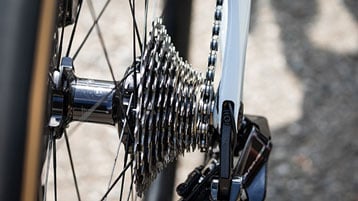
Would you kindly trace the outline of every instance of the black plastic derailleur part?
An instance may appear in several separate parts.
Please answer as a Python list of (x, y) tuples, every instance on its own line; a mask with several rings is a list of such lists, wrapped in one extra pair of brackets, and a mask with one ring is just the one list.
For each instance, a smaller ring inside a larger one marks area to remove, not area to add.
[[(235, 151), (240, 151), (239, 159), (234, 169), (231, 173), (230, 180), (225, 181), (224, 185), (229, 186), (229, 190), (224, 189), (225, 197), (223, 197), (221, 188), (219, 187), (223, 185), (222, 180), (222, 174), (219, 178), (215, 178), (212, 180), (211, 191), (211, 200), (224, 200), (233, 201), (240, 200), (261, 201), (265, 199), (267, 174), (267, 163), (270, 152), (272, 148), (270, 133), (267, 121), (264, 117), (256, 116), (245, 116), (241, 122), (240, 128), (237, 134), (238, 138), (237, 146)], [(225, 161), (221, 160), (221, 167)]]
[(259, 116), (246, 115), (243, 120), (241, 132), (242, 136), (247, 136), (245, 145), (242, 151), (238, 162), (234, 171), (234, 175), (240, 175), (242, 178), (242, 187), (245, 192), (245, 196), (248, 200), (253, 201), (261, 201), (265, 199), (266, 190), (267, 170), (267, 162), (272, 148), (271, 137), (269, 128), (268, 123), (266, 118)]
[(214, 159), (213, 159), (208, 162), (206, 166), (200, 166), (196, 168), (190, 173), (185, 181), (179, 185), (178, 185), (176, 190), (178, 195), (181, 196), (181, 201), (204, 201), (211, 200), (210, 197), (211, 187), (211, 183), (214, 177), (218, 175), (220, 167), (218, 162)]
[(235, 122), (234, 111), (234, 103), (230, 101), (225, 101), (222, 106), (221, 129), (220, 134), (221, 132), (220, 149), (220, 166), (221, 166), (220, 170), (218, 188), (218, 200), (229, 200), (230, 198), (231, 185), (233, 174), (232, 169), (233, 171), (233, 160), (234, 152), (237, 142), (237, 131)]
[(199, 183), (199, 179), (203, 176), (201, 172), (204, 168), (204, 166), (198, 166), (200, 167), (196, 167), (188, 176), (184, 183), (179, 184), (176, 189), (178, 195), (183, 197), (187, 197), (195, 186)]

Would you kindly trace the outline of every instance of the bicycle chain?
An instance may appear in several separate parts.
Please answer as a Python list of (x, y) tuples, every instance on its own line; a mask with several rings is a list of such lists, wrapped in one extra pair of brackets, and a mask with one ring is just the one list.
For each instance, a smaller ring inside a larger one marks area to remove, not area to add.
[(134, 144), (133, 148), (134, 158), (134, 172), (137, 193), (140, 197), (160, 171), (170, 162), (176, 159), (179, 154), (184, 154), (185, 151), (195, 150), (197, 145), (201, 151), (205, 151), (209, 148), (212, 136), (208, 129), (212, 124), (212, 114), (214, 106), (214, 89), (213, 85), (218, 47), (218, 39), (220, 27), (222, 6), (222, 1), (218, 0), (215, 11), (215, 20), (212, 32), (212, 39), (210, 45), (210, 52), (208, 60), (208, 68), (205, 78), (180, 57), (173, 44), (160, 18), (153, 22), (153, 28), (149, 35), (149, 39), (141, 59), (141, 63), (138, 71), (139, 77), (134, 133)]
[(211, 139), (212, 135), (209, 130), (209, 127), (213, 125), (212, 118), (212, 114), (214, 109), (215, 101), (215, 97), (214, 88), (213, 84), (215, 75), (215, 70), (219, 45), (218, 43), (219, 39), (220, 26), (222, 18), (222, 10), (223, 0), (217, 0), (216, 5), (214, 17), (214, 22), (212, 30), (212, 36), (210, 44), (210, 51), (208, 59), (208, 65), (206, 75), (205, 83), (202, 87), (200, 95), (199, 112), (198, 130), (198, 134), (200, 137), (200, 147), (201, 151), (206, 151), (207, 148), (210, 147), (209, 143), (213, 140)]

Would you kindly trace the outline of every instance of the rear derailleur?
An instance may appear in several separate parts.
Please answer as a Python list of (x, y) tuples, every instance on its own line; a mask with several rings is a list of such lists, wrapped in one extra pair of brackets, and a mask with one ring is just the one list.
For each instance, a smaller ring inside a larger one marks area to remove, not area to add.
[(235, 165), (231, 172), (229, 182), (224, 181), (228, 179), (222, 179), (221, 166), (218, 154), (212, 151), (210, 158), (205, 166), (199, 166), (192, 171), (184, 182), (179, 185), (176, 190), (182, 201), (226, 200), (233, 201), (240, 200), (261, 201), (265, 199), (267, 174), (267, 162), (272, 147), (270, 133), (267, 121), (264, 117), (247, 115), (242, 118), (241, 126), (239, 130), (236, 134), (237, 138), (237, 143), (233, 151)]

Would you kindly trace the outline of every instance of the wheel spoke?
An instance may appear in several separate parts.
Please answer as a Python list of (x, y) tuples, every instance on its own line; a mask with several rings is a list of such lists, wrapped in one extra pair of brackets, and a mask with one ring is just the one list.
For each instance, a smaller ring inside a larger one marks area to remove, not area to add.
[(62, 14), (63, 14), (62, 24), (61, 31), (61, 35), (59, 49), (59, 54), (57, 64), (58, 62), (58, 66), (59, 68), (61, 58), (63, 45), (64, 33), (66, 18), (65, 16), (67, 12), (68, 5), (68, 1), (66, 1), (64, 6), (65, 9)]
[(86, 35), (79, 46), (75, 53), (73, 57), (73, 60), (75, 60), (81, 50), (88, 39), (88, 38), (92, 32), (94, 28), (98, 22), (101, 17), (108, 6), (110, 2), (110, 0), (107, 0), (105, 4), (101, 10), (98, 16), (97, 17), (93, 22), (93, 23), (88, 31)]
[[(125, 176), (126, 172), (124, 172), (124, 174), (122, 178), (121, 190), (120, 195), (120, 200), (122, 200), (124, 185)], [(125, 154), (124, 159), (123, 169), (124, 169), (127, 163), (128, 158), (128, 154)], [(128, 145), (128, 139), (126, 145), (125, 150), (126, 148), (125, 153), (128, 153), (129, 146)]]
[[(109, 59), (108, 53), (103, 37), (100, 27), (98, 23), (97, 22), (95, 26), (96, 28), (98, 37), (99, 37), (100, 42), (105, 58), (111, 74), (114, 84), (116, 83), (114, 74), (113, 69), (111, 63)], [(96, 19), (96, 16), (92, 1), (93, 0), (88, 0), (87, 2), (90, 9), (90, 11), (92, 18), (95, 22)]]
[[(108, 184), (108, 188), (109, 188), (112, 181), (113, 176), (114, 172), (118, 159), (119, 151), (121, 146), (124, 133), (124, 131), (127, 125), (127, 120), (125, 120), (123, 124), (123, 127), (120, 134), (119, 139), (119, 143), (117, 148), (115, 160), (113, 165), (111, 174), (110, 179)], [(129, 105), (131, 105), (131, 103), (133, 95), (131, 95), (129, 101)], [(126, 117), (129, 114), (130, 108), (129, 106), (126, 113)]]
[[(133, 50), (133, 61), (136, 61), (136, 39), (135, 41), (136, 35), (138, 40), (140, 50), (142, 51), (142, 47), (143, 47), (140, 40), (137, 24), (135, 14), (135, 0), (128, 0), (132, 16), (132, 21), (133, 27), (132, 25), (132, 30)], [(133, 68), (134, 68), (133, 79), (134, 86), (137, 86), (137, 78), (136, 74), (137, 74), (136, 68), (136, 64), (134, 63), (132, 64), (134, 65)], [(137, 104), (137, 90), (134, 90), (134, 104)]]
[[(147, 25), (148, 21), (147, 23), (148, 13), (148, 0), (145, 0), (145, 8), (144, 23), (144, 45), (146, 45), (147, 41)], [(143, 54), (144, 49), (142, 49), (141, 51)], [(145, 46), (141, 47), (144, 48), (144, 47)]]
[(52, 143), (53, 145), (53, 167), (54, 183), (54, 197), (55, 201), (57, 201), (57, 168), (56, 153), (56, 140), (54, 136), (53, 137)]
[(52, 135), (50, 135), (49, 138), (47, 148), (47, 153), (46, 151), (47, 156), (46, 173), (44, 187), (43, 197), (43, 201), (46, 201), (47, 199), (47, 192), (48, 180), (50, 169), (50, 165), (52, 150)]
[[(130, 9), (132, 17), (133, 25), (133, 30), (134, 28), (133, 33), (134, 31), (133, 35), (136, 35), (133, 37), (134, 45), (135, 43), (135, 36), (137, 37), (138, 43), (140, 50), (142, 50), (142, 44), (140, 36), (139, 31), (137, 24), (135, 13), (135, 0), (130, 0), (128, 1), (129, 3)], [(135, 48), (135, 47), (136, 46), (132, 47)], [(136, 59), (135, 57), (134, 59)]]
[(131, 159), (131, 160), (125, 167), (119, 175), (114, 182), (106, 192), (102, 198), (101, 197), (101, 201), (105, 200), (108, 195), (114, 187), (123, 176), (126, 171), (131, 165), (133, 163), (133, 159)]
[(129, 191), (127, 199), (127, 201), (129, 201), (129, 200), (131, 196), (133, 201), (133, 194), (132, 196), (133, 189), (134, 177), (133, 170), (133, 166), (131, 166), (131, 182)]
[(119, 143), (117, 147), (116, 155), (114, 163), (112, 169), (110, 177), (107, 188), (108, 191), (111, 185), (112, 180), (114, 173), (114, 171), (116, 167), (118, 159), (119, 152), (121, 143), (121, 141), (119, 141)]
[(81, 13), (82, 3), (84, 1), (80, 0), (79, 3), (78, 9), (76, 17), (72, 31), (68, 46), (67, 50), (66, 57), (69, 57), (70, 51), (72, 46), (73, 40), (76, 30), (78, 22), (80, 11)]
[(65, 129), (64, 133), (65, 141), (66, 141), (66, 145), (70, 161), (72, 173), (75, 185), (77, 197), (79, 201), (81, 201), (81, 196), (80, 196), (78, 184), (76, 175), (73, 161), (72, 154), (68, 138), (67, 132)]

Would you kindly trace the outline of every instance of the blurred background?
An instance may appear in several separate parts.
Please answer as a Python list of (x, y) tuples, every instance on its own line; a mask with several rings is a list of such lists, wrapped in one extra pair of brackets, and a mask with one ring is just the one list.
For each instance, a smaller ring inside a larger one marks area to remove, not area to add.
[(247, 112), (261, 113), (268, 117), (271, 124), (274, 147), (270, 161), (269, 179), (267, 200), (358, 200), (358, 140), (357, 136), (358, 128), (358, 2), (353, 0), (340, 1), (330, 0), (303, 0), (299, 1), (277, 0), (269, 1), (253, 1), (251, 29), (248, 52), (246, 92), (245, 100)]
[[(267, 200), (341, 200), (358, 201), (358, 195), (358, 30), (358, 1), (354, 0), (270, 0), (264, 1), (252, 0), (252, 14), (247, 53), (244, 92), (245, 113), (262, 115), (268, 118), (271, 128), (274, 146), (269, 163), (269, 176)], [(81, 194), (84, 200), (98, 200), (106, 188), (118, 144), (117, 130), (113, 127), (72, 123), (69, 129), (74, 161), (76, 166)], [(127, 1), (113, 1), (99, 22), (111, 60), (119, 79), (132, 60), (131, 39), (131, 21), (129, 9), (120, 9), (129, 7)], [(205, 71), (209, 48), (215, 1), (194, 0), (190, 30), (189, 62), (198, 70)], [(83, 48), (86, 53), (80, 53), (75, 63), (76, 73), (81, 77), (87, 77), (110, 80), (110, 75), (95, 31)], [(58, 146), (59, 200), (75, 200), (76, 196), (66, 150), (62, 140)], [(201, 154), (195, 153), (185, 155), (186, 160), (181, 159), (178, 164), (180, 171), (176, 176), (178, 182), (185, 180), (187, 174), (202, 161)], [(80, 18), (79, 31), (76, 36), (80, 42), (93, 22), (85, 1), (83, 14)], [(95, 1), (97, 15), (106, 1)], [(144, 6), (139, 4), (137, 10)]]

